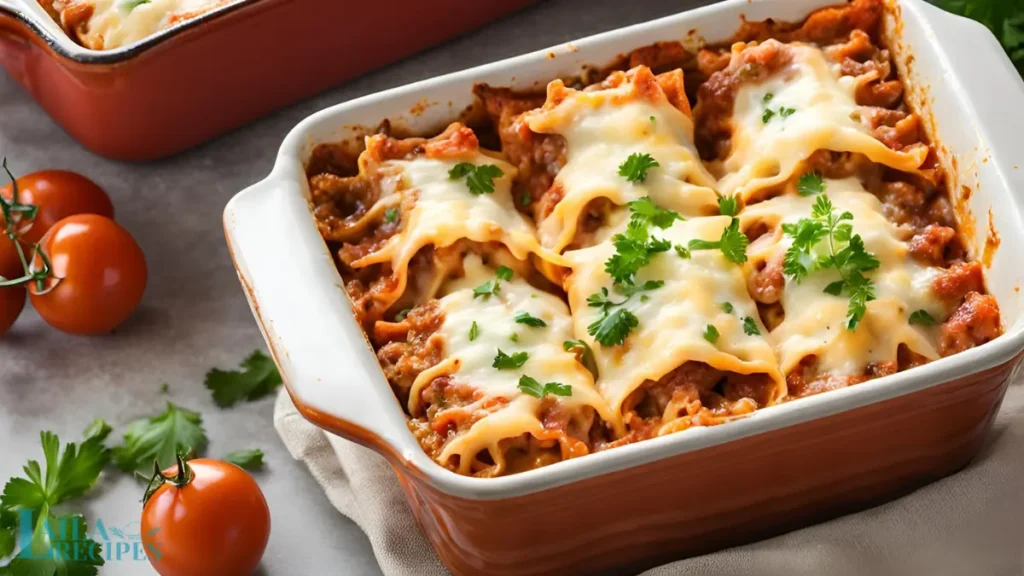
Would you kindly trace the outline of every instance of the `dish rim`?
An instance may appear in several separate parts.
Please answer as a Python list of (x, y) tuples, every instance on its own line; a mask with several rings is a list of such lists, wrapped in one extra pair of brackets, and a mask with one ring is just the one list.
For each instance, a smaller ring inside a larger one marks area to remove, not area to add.
[[(916, 368), (850, 387), (759, 410), (749, 417), (721, 426), (691, 428), (684, 434), (673, 434), (512, 475), (487, 479), (459, 475), (429, 459), (407, 429), (408, 445), (395, 445), (375, 432), (351, 425), (343, 428), (359, 428), (358, 441), (386, 455), (395, 466), (401, 466), (446, 494), (471, 500), (490, 500), (516, 497), (624, 470), (711, 446), (829, 416), (918, 391), (999, 366), (1016, 358), (1024, 349), (1024, 322), (1020, 317), (1001, 337), (984, 345)], [(274, 335), (271, 324), (261, 314), (259, 302), (240, 262), (235, 217), (274, 199), (274, 188), (292, 179), (295, 166), (304, 175), (303, 157), (311, 133), (337, 115), (351, 115), (365, 107), (448, 86), (470, 86), (481, 77), (498, 73), (515, 76), (515, 72), (556, 50), (564, 53), (565, 47), (617, 42), (617, 37), (658, 24), (682, 23), (699, 15), (732, 12), (739, 6), (748, 5), (751, 0), (727, 0), (723, 2), (591, 36), (568, 43), (387, 90), (328, 107), (303, 119), (285, 136), (270, 176), (236, 195), (225, 209), (224, 224), (230, 252), (260, 327), (284, 377), (287, 390), (301, 413), (323, 429), (338, 431), (345, 419), (304, 405), (291, 379), (294, 375), (289, 364), (278, 361), (288, 352)], [(922, 15), (923, 0), (889, 0), (897, 4), (906, 17), (907, 8), (927, 22), (939, 15)], [(994, 163), (1004, 185), (1000, 190), (986, 192), (992, 199), (1010, 195), (1002, 166)], [(388, 385), (372, 391), (374, 395), (387, 394), (404, 419), (405, 415)], [(373, 388), (384, 381), (382, 372), (356, 385)], [(945, 15), (952, 24), (982, 26), (957, 16)], [(801, 4), (832, 5), (828, 0), (804, 0)], [(337, 286), (344, 285), (332, 263)], [(348, 354), (365, 353), (349, 349)], [(314, 226), (311, 216), (306, 227)], [(322, 250), (330, 258), (325, 243)], [(338, 322), (355, 321), (339, 318)]]

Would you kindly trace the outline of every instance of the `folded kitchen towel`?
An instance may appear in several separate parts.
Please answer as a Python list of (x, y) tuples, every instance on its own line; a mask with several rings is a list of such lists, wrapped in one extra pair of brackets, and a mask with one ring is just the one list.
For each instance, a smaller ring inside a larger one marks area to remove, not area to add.
[[(958, 576), (965, 575), (1018, 576), (1024, 574), (1024, 385), (1017, 383), (1009, 389), (991, 435), (976, 460), (965, 470), (925, 487), (901, 499), (861, 512), (755, 543), (667, 564), (644, 573), (648, 576), (687, 574), (772, 575), (901, 575)], [(334, 506), (365, 531), (385, 576), (430, 576), (447, 574), (415, 522), (391, 468), (381, 456), (368, 449), (318, 429), (299, 415), (286, 393), (280, 393), (275, 410), (275, 427), (293, 456), (305, 463)]]

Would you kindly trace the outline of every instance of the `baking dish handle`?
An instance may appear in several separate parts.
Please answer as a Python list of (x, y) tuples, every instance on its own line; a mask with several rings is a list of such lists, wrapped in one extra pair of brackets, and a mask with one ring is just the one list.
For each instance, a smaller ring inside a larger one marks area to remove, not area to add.
[(404, 415), (379, 367), (375, 356), (356, 321), (335, 265), (315, 225), (310, 210), (304, 175), (297, 169), (279, 166), (269, 178), (237, 194), (224, 209), (224, 225), (228, 246), (250, 305), (298, 411), (318, 426), (392, 456), (410, 459), (413, 440), (405, 424)]

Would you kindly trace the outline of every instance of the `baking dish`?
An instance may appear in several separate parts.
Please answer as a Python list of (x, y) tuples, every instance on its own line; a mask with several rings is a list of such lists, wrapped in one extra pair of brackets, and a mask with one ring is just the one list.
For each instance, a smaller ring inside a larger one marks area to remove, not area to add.
[[(352, 314), (337, 271), (310, 215), (304, 163), (316, 143), (342, 140), (383, 118), (423, 133), (444, 124), (471, 102), (470, 86), (475, 82), (531, 88), (656, 41), (693, 37), (691, 30), (710, 41), (728, 39), (741, 19), (798, 21), (830, 0), (731, 1), (335, 106), (307, 118), (286, 138), (271, 176), (233, 198), (224, 215), (227, 238), (246, 294), (299, 411), (318, 426), (376, 449), (391, 461), (416, 517), (446, 565), (455, 573), (522, 574), (632, 569), (773, 534), (892, 498), (966, 465), (982, 443), (1011, 377), (1019, 370), (1024, 343), (1019, 300), (1020, 271), (1013, 263), (1013, 252), (1024, 243), (1017, 189), (1024, 185), (1012, 137), (1024, 128), (1024, 119), (999, 113), (1024, 104), (1024, 85), (990, 33), (978, 24), (939, 11), (919, 0), (891, 1), (887, 18), (888, 42), (911, 90), (907, 97), (925, 117), (953, 180), (964, 228), (979, 250), (986, 245), (989, 288), (1003, 311), (1006, 334), (988, 344), (907, 372), (756, 412), (752, 417), (718, 427), (701, 428), (511, 476), (489, 479), (461, 477), (435, 464), (418, 446)], [(423, 97), (434, 103), (417, 116), (404, 113)], [(943, 45), (939, 38), (958, 38), (955, 50)], [(997, 236), (1002, 248), (991, 252)]]
[[(329, 0), (248, 0), (228, 5), (119, 49), (102, 51), (85, 49), (68, 37), (35, 0), (0, 0), (0, 63), (69, 134), (95, 153), (124, 160), (147, 160), (169, 155), (200, 143), (294, 101), (439, 42), (528, 4), (531, 0), (507, 0), (479, 3), (468, 0), (446, 0), (429, 10), (409, 0), (385, 4), (336, 2)], [(385, 20), (394, 28), (416, 32), (382, 36), (376, 27), (362, 23)], [(351, 55), (324, 59), (325, 54)]]

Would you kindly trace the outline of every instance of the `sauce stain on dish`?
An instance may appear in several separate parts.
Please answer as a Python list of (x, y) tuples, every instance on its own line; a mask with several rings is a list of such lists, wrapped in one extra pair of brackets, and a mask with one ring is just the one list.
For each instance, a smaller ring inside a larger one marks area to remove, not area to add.
[(1001, 243), (1001, 239), (995, 227), (993, 212), (989, 208), (988, 215), (988, 230), (982, 255), (982, 262), (986, 268), (991, 268), (994, 256)]

